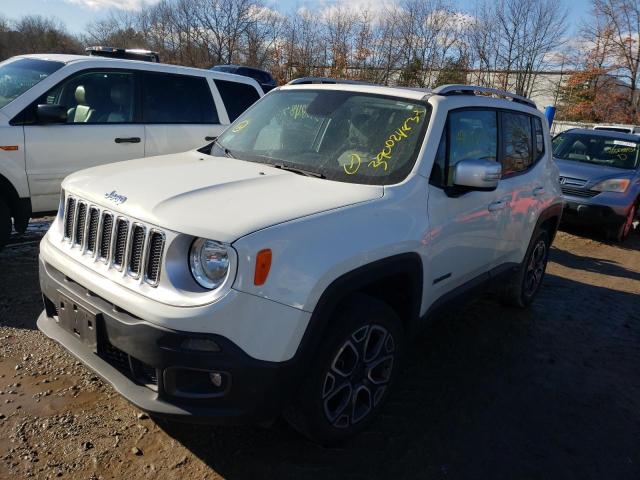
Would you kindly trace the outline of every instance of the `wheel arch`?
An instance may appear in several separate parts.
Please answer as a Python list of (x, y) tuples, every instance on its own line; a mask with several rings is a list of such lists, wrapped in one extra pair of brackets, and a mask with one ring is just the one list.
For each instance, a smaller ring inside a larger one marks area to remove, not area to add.
[(22, 232), (26, 229), (31, 213), (31, 204), (30, 199), (26, 198), (26, 199), (21, 198), (11, 181), (1, 174), (0, 175), (0, 196), (6, 203), (14, 220), (16, 230)]
[(542, 211), (537, 220), (533, 235), (540, 230), (546, 230), (549, 236), (550, 246), (553, 242), (561, 220), (563, 205), (561, 202), (548, 207)]
[(387, 303), (401, 319), (404, 332), (412, 332), (417, 325), (421, 308), (423, 281), (423, 271), (421, 257), (416, 253), (404, 253), (381, 259), (359, 267), (338, 277), (325, 289), (315, 306), (309, 323), (301, 341), (295, 356), (302, 360), (303, 365), (308, 363), (316, 354), (323, 338), (331, 326), (332, 313), (354, 294), (361, 293), (375, 297)]

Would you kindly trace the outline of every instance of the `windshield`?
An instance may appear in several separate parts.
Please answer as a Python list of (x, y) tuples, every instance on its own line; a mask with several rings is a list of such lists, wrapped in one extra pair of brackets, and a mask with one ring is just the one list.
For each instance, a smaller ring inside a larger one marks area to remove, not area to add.
[(638, 142), (599, 135), (595, 135), (571, 133), (562, 133), (553, 139), (553, 153), (556, 158), (625, 169), (635, 169), (638, 165)]
[(428, 104), (399, 98), (353, 92), (330, 90), (281, 90), (268, 95), (242, 115), (220, 136), (211, 153), (216, 153), (216, 148), (234, 158), (295, 168), (334, 180), (347, 182), (384, 185), (398, 182), (405, 178), (413, 166), (420, 148), (428, 120)]
[(44, 79), (52, 73), (64, 66), (64, 63), (45, 60), (23, 58), (15, 60), (10, 60), (0, 63), (0, 108), (2, 108)]

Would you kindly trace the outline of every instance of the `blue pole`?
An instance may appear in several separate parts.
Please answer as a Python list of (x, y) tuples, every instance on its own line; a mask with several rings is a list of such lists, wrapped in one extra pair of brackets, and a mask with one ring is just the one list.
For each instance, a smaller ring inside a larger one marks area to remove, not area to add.
[(552, 106), (546, 106), (545, 109), (544, 113), (548, 123), (550, 129), (555, 116), (556, 111), (556, 107)]

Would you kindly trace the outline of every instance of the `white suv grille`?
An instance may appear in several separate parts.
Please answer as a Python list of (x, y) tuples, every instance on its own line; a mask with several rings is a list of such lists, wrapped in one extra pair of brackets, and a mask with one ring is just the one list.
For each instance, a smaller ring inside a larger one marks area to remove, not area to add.
[(108, 265), (110, 269), (125, 271), (126, 275), (137, 279), (142, 278), (144, 282), (154, 286), (158, 284), (165, 242), (165, 233), (161, 231), (89, 203), (79, 198), (68, 196), (65, 204), (63, 224), (63, 239), (74, 247), (79, 247), (76, 251), (82, 256), (87, 255)]

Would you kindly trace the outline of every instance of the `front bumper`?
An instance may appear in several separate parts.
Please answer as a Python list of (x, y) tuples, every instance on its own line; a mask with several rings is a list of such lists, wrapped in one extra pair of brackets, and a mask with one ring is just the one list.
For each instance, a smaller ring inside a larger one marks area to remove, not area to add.
[(564, 206), (562, 218), (562, 222), (581, 224), (595, 224), (610, 226), (618, 225), (625, 220), (627, 208), (617, 205), (613, 206), (586, 201), (583, 199), (578, 199), (571, 197), (564, 197)]
[[(230, 340), (220, 335), (179, 331), (152, 324), (126, 311), (98, 296), (40, 260), (40, 280), (45, 308), (37, 320), (38, 327), (43, 333), (60, 344), (108, 382), (122, 395), (139, 408), (152, 414), (192, 421), (227, 424), (268, 422), (278, 416), (295, 383), (296, 361), (274, 362), (258, 360), (248, 355)], [(93, 341), (88, 342), (81, 327), (75, 331), (68, 326), (68, 313), (60, 314), (61, 302), (65, 308), (86, 312), (94, 329)], [(217, 344), (220, 351), (212, 352), (193, 351), (182, 346), (183, 340), (195, 338)], [(220, 374), (223, 383), (216, 387), (210, 380), (211, 371)]]

